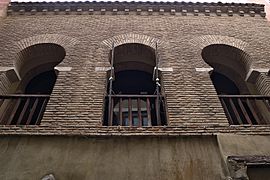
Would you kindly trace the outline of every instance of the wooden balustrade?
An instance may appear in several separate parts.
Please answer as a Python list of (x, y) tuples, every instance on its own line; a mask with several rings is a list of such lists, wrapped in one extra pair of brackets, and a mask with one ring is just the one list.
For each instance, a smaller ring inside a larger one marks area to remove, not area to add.
[(40, 124), (46, 105), (50, 97), (49, 95), (41, 95), (33, 94), (35, 95), (25, 94), (12, 94), (10, 95), (0, 95), (0, 124), (11, 125), (36, 125)]
[[(261, 124), (269, 124), (270, 120), (270, 96), (252, 95), (219, 95), (220, 100), (227, 116), (230, 124), (252, 124), (256, 125)], [(269, 116), (266, 115), (269, 114)]]
[[(104, 125), (111, 126), (133, 126), (137, 127), (150, 126), (159, 126), (166, 125), (166, 119), (164, 105), (164, 98), (160, 96), (154, 95), (112, 95), (106, 97), (106, 106), (104, 120)], [(111, 98), (111, 107), (109, 104), (109, 98)]]

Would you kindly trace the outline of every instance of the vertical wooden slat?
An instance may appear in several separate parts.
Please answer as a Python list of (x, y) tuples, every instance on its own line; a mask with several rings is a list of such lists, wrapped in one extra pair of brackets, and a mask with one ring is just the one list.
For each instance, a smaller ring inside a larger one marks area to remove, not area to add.
[(10, 125), (11, 124), (14, 117), (18, 109), (21, 102), (21, 98), (15, 99), (16, 101), (16, 103), (13, 109), (12, 110), (11, 114), (7, 122), (7, 125)]
[(21, 120), (22, 121), (28, 107), (29, 106), (30, 98), (27, 98), (26, 103), (25, 103), (23, 108), (19, 116), (19, 118), (16, 124), (19, 125), (21, 124)]
[(109, 123), (110, 121), (110, 126), (111, 126), (115, 125), (113, 123), (113, 118), (114, 104), (114, 98), (111, 98), (111, 103), (110, 112), (110, 116)]
[(111, 101), (112, 98), (110, 94), (108, 97), (108, 126), (112, 126), (112, 123), (111, 118), (112, 120), (111, 115), (111, 111), (112, 107), (111, 103), (112, 99)]
[(229, 111), (226, 103), (225, 102), (224, 98), (220, 98), (222, 104), (224, 109), (225, 109), (225, 113), (227, 114), (228, 118), (230, 124), (234, 124), (233, 119), (231, 116), (230, 112)]
[(152, 126), (151, 119), (151, 106), (149, 98), (147, 98), (147, 112), (148, 122), (148, 126)]
[(123, 121), (122, 123), (123, 120), (122, 109), (122, 98), (120, 98), (119, 101), (119, 125), (122, 126), (123, 125)]
[(229, 98), (230, 105), (232, 108), (237, 120), (239, 124), (243, 124), (243, 123), (239, 114), (232, 100), (232, 98)]
[(237, 98), (238, 103), (242, 111), (245, 118), (249, 124), (252, 124), (252, 122), (243, 104), (241, 98)]
[(139, 127), (142, 127), (142, 120), (141, 107), (141, 101), (139, 97), (137, 100), (138, 116), (139, 122)]
[(129, 116), (129, 125), (132, 126), (132, 102), (130, 97), (128, 100), (128, 110), (129, 114), (128, 112)]
[(34, 113), (36, 110), (38, 104), (39, 98), (37, 97), (36, 96), (35, 101), (33, 105), (29, 114), (28, 119), (26, 123), (26, 125), (29, 125), (30, 124), (33, 117)]
[(161, 125), (160, 114), (160, 106), (159, 102), (160, 104), (159, 100), (159, 96), (158, 95), (155, 99), (156, 108), (155, 111), (156, 111), (157, 125), (160, 126)]
[(252, 106), (249, 97), (247, 100), (247, 104), (254, 118), (258, 125), (259, 123), (260, 125), (260, 120), (257, 115), (255, 111), (254, 110), (253, 106)]
[(44, 98), (42, 105), (39, 111), (38, 117), (35, 123), (35, 125), (38, 124), (36, 125), (40, 124), (42, 117), (43, 114), (45, 110), (46, 105), (49, 99), (50, 98)]

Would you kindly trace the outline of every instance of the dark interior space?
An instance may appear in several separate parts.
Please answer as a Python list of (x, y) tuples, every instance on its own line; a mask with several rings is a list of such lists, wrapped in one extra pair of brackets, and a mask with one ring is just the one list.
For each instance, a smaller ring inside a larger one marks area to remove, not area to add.
[(247, 171), (247, 175), (248, 173), (249, 180), (270, 180), (270, 166), (268, 165), (255, 165), (257, 166), (253, 165), (255, 166), (248, 166)]
[(240, 93), (239, 89), (238, 88), (235, 84), (234, 82), (224, 75), (215, 71), (213, 71), (210, 76), (211, 79), (216, 90), (218, 95), (239, 95)]
[(113, 82), (113, 92), (116, 94), (154, 94), (156, 88), (155, 83), (152, 79), (152, 75), (148, 73), (143, 71), (131, 70), (127, 70), (125, 71), (121, 71), (116, 73), (115, 75), (115, 79)]
[(56, 81), (57, 76), (55, 71), (53, 70), (49, 70), (51, 71), (48, 71), (41, 73), (33, 78), (27, 85), (25, 89), (25, 94), (51, 94), (55, 83)]

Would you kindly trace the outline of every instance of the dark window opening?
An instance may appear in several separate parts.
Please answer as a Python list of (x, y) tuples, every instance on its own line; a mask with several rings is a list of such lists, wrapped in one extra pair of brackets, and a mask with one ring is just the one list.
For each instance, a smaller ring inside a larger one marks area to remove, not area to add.
[(222, 95), (220, 94), (229, 95), (235, 95), (240, 94), (240, 92), (238, 88), (235, 84), (234, 82), (224, 75), (217, 72), (213, 71), (210, 76), (211, 79), (216, 90), (217, 94)]
[(254, 165), (252, 166), (248, 166), (247, 170), (247, 174), (249, 178), (249, 180), (266, 180), (270, 179), (270, 166), (268, 165)]
[(42, 73), (34, 77), (27, 85), (25, 89), (25, 94), (51, 94), (56, 81), (57, 75), (55, 71), (56, 70), (51, 70)]
[(131, 70), (125, 70), (127, 71), (122, 71), (115, 73), (115, 79), (113, 83), (113, 92), (116, 94), (154, 94), (156, 87), (155, 88), (155, 83), (152, 78), (152, 74), (143, 71)]
[(247, 75), (250, 70), (250, 56), (245, 52), (235, 47), (227, 45), (221, 44), (213, 44), (204, 48), (201, 53), (202, 57), (206, 63), (210, 65), (214, 69), (210, 77), (212, 81), (222, 105), (229, 122), (229, 124), (239, 125), (246, 124), (251, 124), (255, 125), (264, 124), (270, 124), (269, 118), (270, 110), (269, 106), (270, 98), (269, 96), (256, 94), (257, 95), (252, 95), (252, 92), (256, 92), (257, 88), (256, 85), (251, 82), (247, 82), (246, 79)]
[(18, 94), (15, 96), (9, 96), (11, 102), (9, 110), (9, 115), (7, 122), (4, 124), (19, 125), (35, 125), (40, 124), (40, 120), (42, 119), (45, 108), (53, 89), (57, 76), (55, 70), (52, 70), (39, 74), (29, 81), (25, 89), (25, 94)]
[[(225, 110), (225, 112), (227, 116), (230, 120), (230, 124), (238, 125), (243, 124), (254, 124), (254, 125), (258, 124), (258, 121), (256, 111), (254, 106), (255, 104), (255, 100), (246, 98), (245, 97), (241, 98), (239, 89), (234, 82), (224, 75), (217, 72), (213, 71), (210, 76), (218, 95), (221, 95), (220, 99)], [(234, 95), (232, 96), (229, 95)]]
[(118, 46), (111, 51), (111, 69), (107, 89), (107, 95), (105, 98), (105, 104), (103, 125), (108, 126), (130, 126), (135, 127), (167, 125), (164, 98), (162, 95), (159, 81), (160, 77), (156, 65), (157, 60), (155, 51), (153, 48), (140, 44), (133, 43), (135, 44), (126, 44)]

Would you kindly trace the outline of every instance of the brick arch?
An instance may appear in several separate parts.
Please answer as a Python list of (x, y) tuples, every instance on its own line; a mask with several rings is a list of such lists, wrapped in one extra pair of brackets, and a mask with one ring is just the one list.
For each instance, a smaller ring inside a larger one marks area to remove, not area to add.
[[(197, 56), (199, 56), (204, 63), (205, 61), (201, 55), (202, 55), (203, 49), (205, 49), (207, 47), (214, 45), (223, 45), (229, 47), (231, 47), (231, 53), (235, 53), (233, 52), (236, 51), (240, 52), (239, 58), (240, 57), (240, 63), (243, 64), (244, 68), (245, 68), (245, 72), (243, 72), (242, 76), (246, 76), (248, 72), (249, 72), (252, 65), (252, 59), (248, 52), (247, 53), (248, 43), (245, 42), (239, 39), (237, 39), (233, 37), (224, 36), (216, 35), (205, 35), (203, 36), (197, 37), (191, 40), (190, 41), (191, 46), (192, 45), (195, 50), (197, 54)], [(209, 65), (209, 63), (207, 62), (205, 63)]]
[[(244, 58), (243, 57), (244, 62), (243, 62), (246, 67), (250, 68), (252, 65), (252, 59), (249, 54), (250, 54), (247, 49), (249, 44), (239, 39), (237, 39), (233, 37), (224, 36), (216, 35), (203, 35), (205, 36), (201, 36), (191, 39), (189, 43), (195, 50), (197, 54), (197, 55), (201, 57), (201, 53), (204, 48), (211, 45), (225, 45), (233, 47), (238, 49), (243, 52), (243, 56), (247, 56)], [(203, 61), (204, 61), (202, 58), (200, 59)]]
[(198, 37), (190, 40), (190, 44), (194, 47), (195, 47), (201, 50), (205, 47), (214, 44), (222, 44), (231, 46), (239, 49), (243, 51), (246, 51), (247, 46), (248, 48), (248, 43), (245, 42), (239, 39), (237, 39), (233, 37), (224, 36), (216, 35), (206, 35)]
[[(26, 61), (27, 59), (22, 57), (28, 56), (31, 52), (29, 52), (26, 50), (30, 47), (40, 44), (53, 44), (58, 45), (64, 48), (67, 54), (79, 41), (77, 39), (62, 35), (54, 34), (42, 34), (44, 35), (40, 35), (31, 37), (24, 39), (23, 39), (16, 44), (17, 49), (15, 49), (17, 52), (17, 54), (15, 58), (14, 59), (14, 68), (19, 77), (21, 78), (19, 72), (23, 65), (27, 63)], [(46, 51), (46, 49), (43, 50)]]
[(124, 34), (115, 36), (111, 38), (104, 40), (103, 43), (105, 45), (109, 48), (111, 49), (113, 42), (116, 48), (116, 46), (119, 46), (123, 44), (132, 43), (144, 44), (143, 45), (149, 46), (155, 49), (156, 47), (156, 41), (159, 45), (163, 43), (157, 38), (152, 37), (145, 35), (129, 33), (128, 34)]

